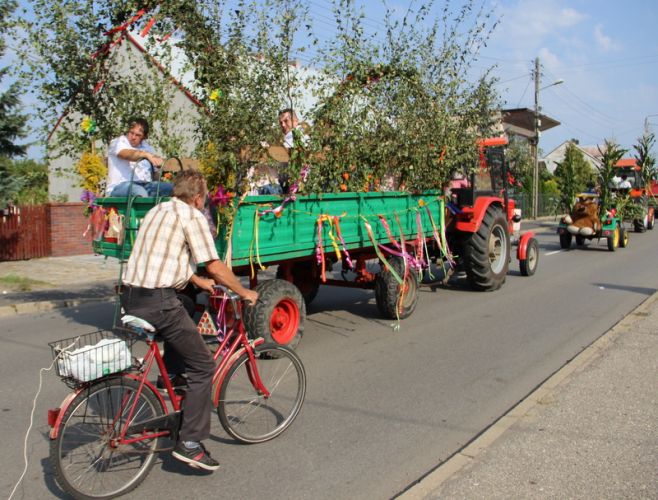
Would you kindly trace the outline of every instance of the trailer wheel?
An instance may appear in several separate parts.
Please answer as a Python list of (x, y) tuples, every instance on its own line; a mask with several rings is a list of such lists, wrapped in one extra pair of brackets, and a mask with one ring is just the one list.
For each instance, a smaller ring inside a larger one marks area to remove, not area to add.
[(303, 333), (306, 311), (305, 304), (300, 292), (294, 285), (284, 280), (275, 279), (261, 282), (255, 289), (260, 294), (257, 303), (253, 306), (244, 308), (244, 322), (250, 338), (263, 337), (267, 343), (275, 343), (293, 348), (300, 342)]
[(607, 242), (608, 250), (614, 252), (617, 248), (619, 244), (620, 236), (620, 230), (619, 226), (616, 226), (613, 232), (610, 236), (607, 236)]
[(528, 242), (526, 252), (526, 258), (519, 261), (521, 274), (524, 276), (530, 276), (534, 275), (538, 266), (539, 254), (539, 248), (537, 240), (535, 238), (531, 238)]
[(580, 235), (576, 235), (575, 238), (577, 248), (578, 247), (584, 246), (586, 241), (584, 236)]
[[(308, 260), (293, 263), (291, 271), (293, 280), (292, 283), (299, 289), (306, 305), (310, 305), (317, 295), (320, 284), (320, 279), (318, 267), (314, 261)], [(285, 279), (283, 267), (280, 265), (277, 270), (276, 279)]]
[[(404, 283), (404, 292), (400, 298), (401, 286), (389, 270), (382, 263), (382, 270), (377, 275), (375, 281), (375, 296), (378, 309), (383, 318), (394, 319), (398, 318), (403, 319), (408, 317), (412, 314), (416, 307), (418, 299), (418, 279), (416, 273), (410, 269)], [(394, 256), (387, 260), (391, 266), (402, 279), (404, 276), (404, 263), (401, 257)]]
[(560, 241), (560, 245), (561, 249), (570, 249), (572, 240), (572, 234), (567, 232), (566, 232), (559, 234)]
[(505, 281), (509, 266), (510, 254), (510, 241), (507, 221), (500, 207), (490, 206), (487, 210), (479, 229), (467, 238), (464, 245), (464, 267), (471, 286), (476, 290), (489, 291), (497, 290)]
[(627, 247), (629, 239), (628, 231), (625, 228), (621, 227), (620, 230), (619, 243), (619, 247), (623, 248)]

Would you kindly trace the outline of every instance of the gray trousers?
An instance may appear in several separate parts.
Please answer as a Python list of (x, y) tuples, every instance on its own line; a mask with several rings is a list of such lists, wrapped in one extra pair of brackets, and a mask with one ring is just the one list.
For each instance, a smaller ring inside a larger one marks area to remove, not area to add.
[(201, 441), (209, 437), (210, 432), (211, 402), (210, 391), (215, 364), (210, 351), (196, 330), (196, 326), (177, 297), (175, 289), (147, 289), (125, 285), (121, 297), (121, 303), (126, 313), (142, 318), (156, 327), (159, 334), (167, 343), (173, 347), (182, 358), (185, 365), (189, 387), (184, 400), (184, 411), (180, 439), (186, 441)]

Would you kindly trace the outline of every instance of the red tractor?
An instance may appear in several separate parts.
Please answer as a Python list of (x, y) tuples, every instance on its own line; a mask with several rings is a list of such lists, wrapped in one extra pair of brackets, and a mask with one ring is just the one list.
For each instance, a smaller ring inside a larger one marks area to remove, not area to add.
[(641, 173), (641, 169), (635, 158), (625, 158), (619, 160), (614, 167), (614, 181), (610, 188), (612, 192), (618, 195), (628, 194), (634, 209), (629, 211), (632, 215), (629, 222), (632, 222), (635, 232), (644, 232), (648, 229), (651, 230), (654, 226), (654, 198), (653, 193), (645, 183)]
[[(510, 177), (505, 154), (508, 141), (505, 137), (481, 139), (478, 143), (480, 155), (480, 167), (470, 174), (465, 187), (458, 187), (450, 189), (449, 207), (450, 213), (447, 219), (446, 228), (449, 245), (466, 274), (469, 283), (473, 289), (485, 291), (497, 290), (505, 281), (511, 258), (511, 241), (514, 231), (514, 224), (520, 222), (520, 215), (515, 209), (515, 201), (508, 196)], [(517, 257), (519, 261), (521, 274), (525, 276), (532, 276), (537, 269), (539, 256), (539, 246), (533, 232), (525, 232), (518, 240)]]

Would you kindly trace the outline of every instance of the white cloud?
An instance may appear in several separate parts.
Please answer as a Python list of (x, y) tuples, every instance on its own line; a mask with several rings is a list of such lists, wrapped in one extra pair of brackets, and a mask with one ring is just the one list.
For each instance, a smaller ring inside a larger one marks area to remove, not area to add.
[(514, 4), (511, 4), (501, 9), (502, 19), (501, 32), (512, 41), (518, 43), (521, 39), (524, 43), (535, 44), (540, 44), (542, 39), (548, 36), (555, 37), (558, 31), (574, 27), (586, 19), (586, 15), (572, 8), (561, 6), (562, 2), (558, 0), (520, 0)]
[(611, 38), (607, 36), (603, 33), (603, 28), (602, 24), (597, 24), (594, 29), (594, 37), (599, 47), (605, 51), (616, 51), (620, 49), (620, 45)]
[(542, 47), (539, 52), (539, 57), (543, 65), (549, 69), (553, 71), (558, 70), (561, 66), (560, 60), (556, 54), (546, 47)]

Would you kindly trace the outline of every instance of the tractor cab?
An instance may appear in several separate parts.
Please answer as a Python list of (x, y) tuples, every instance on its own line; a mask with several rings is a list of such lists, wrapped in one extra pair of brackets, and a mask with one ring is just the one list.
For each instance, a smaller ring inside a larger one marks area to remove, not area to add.
[(509, 203), (507, 194), (508, 188), (508, 172), (505, 154), (508, 141), (506, 137), (493, 137), (479, 140), (477, 144), (479, 155), (478, 167), (468, 177), (467, 182), (451, 188), (451, 200), (458, 208), (473, 208), (477, 199), (483, 197), (491, 197), (500, 198), (506, 208)]
[(641, 170), (634, 158), (629, 159), (622, 159), (618, 161), (614, 167), (614, 176), (609, 185), (610, 189), (615, 192), (628, 192), (632, 198), (637, 198), (646, 194), (645, 184), (641, 174)]

